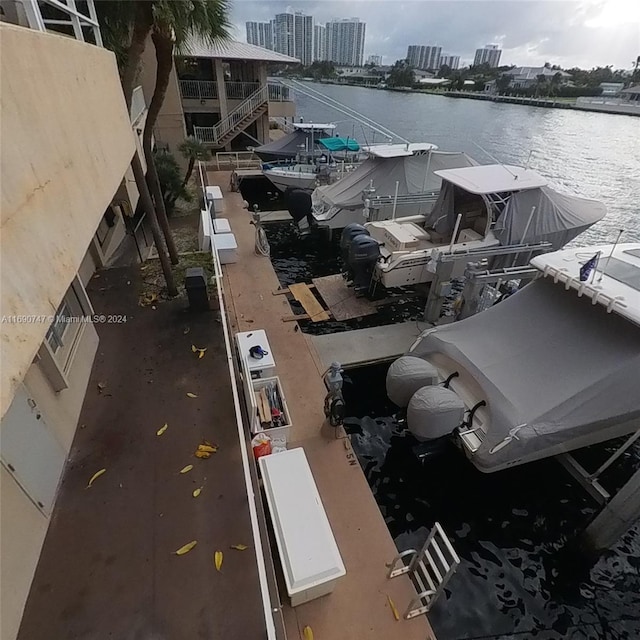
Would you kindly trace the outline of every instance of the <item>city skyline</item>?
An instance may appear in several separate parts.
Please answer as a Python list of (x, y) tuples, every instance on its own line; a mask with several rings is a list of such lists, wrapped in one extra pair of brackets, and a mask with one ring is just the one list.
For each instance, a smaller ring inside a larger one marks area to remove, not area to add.
[(547, 61), (565, 68), (607, 66), (629, 69), (640, 52), (640, 4), (632, 0), (581, 0), (562, 2), (525, 1), (493, 2), (460, 0), (456, 2), (400, 2), (356, 0), (350, 3), (310, 0), (303, 2), (282, 2), (278, 0), (245, 0), (234, 5), (232, 20), (236, 27), (236, 37), (244, 37), (246, 20), (267, 21), (275, 14), (288, 9), (313, 15), (316, 23), (323, 24), (330, 19), (358, 15), (366, 24), (365, 60), (371, 55), (383, 56), (385, 65), (405, 57), (409, 44), (436, 42), (444, 54), (460, 56), (460, 67), (473, 63), (475, 51), (489, 43), (498, 44), (502, 50), (501, 65), (518, 65), (541, 66)]

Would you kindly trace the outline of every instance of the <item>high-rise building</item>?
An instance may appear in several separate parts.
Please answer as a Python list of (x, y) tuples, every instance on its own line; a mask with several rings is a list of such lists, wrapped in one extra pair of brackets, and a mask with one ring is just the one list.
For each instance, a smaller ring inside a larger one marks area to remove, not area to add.
[(326, 23), (326, 37), (327, 59), (339, 65), (358, 66), (362, 66), (364, 50), (366, 24), (357, 18), (348, 18), (344, 19), (336, 19)]
[(327, 59), (326, 38), (326, 29), (324, 25), (314, 25), (314, 40), (313, 44), (314, 50), (314, 55), (313, 57), (314, 61), (324, 61)]
[(450, 55), (442, 55), (440, 58), (440, 67), (447, 65), (450, 69), (455, 70), (459, 69), (460, 61), (460, 56)]
[(273, 21), (267, 22), (258, 22), (252, 21), (250, 22), (246, 22), (246, 35), (248, 43), (266, 48), (272, 50), (274, 49), (273, 36)]
[(409, 65), (417, 69), (424, 69), (437, 70), (440, 66), (440, 60), (442, 48), (439, 46), (409, 45), (407, 52), (407, 61)]
[(273, 36), (274, 48), (277, 52), (297, 58), (305, 65), (310, 65), (313, 60), (313, 41), (314, 33), (312, 16), (297, 12), (277, 14), (272, 22), (273, 26)]
[(382, 57), (383, 56), (371, 54), (373, 55), (369, 55), (366, 61), (366, 64), (374, 65), (375, 66), (381, 66), (382, 64)]
[(483, 48), (477, 49), (475, 53), (474, 62), (474, 66), (477, 66), (486, 63), (492, 68), (498, 67), (501, 54), (498, 44), (488, 44)]

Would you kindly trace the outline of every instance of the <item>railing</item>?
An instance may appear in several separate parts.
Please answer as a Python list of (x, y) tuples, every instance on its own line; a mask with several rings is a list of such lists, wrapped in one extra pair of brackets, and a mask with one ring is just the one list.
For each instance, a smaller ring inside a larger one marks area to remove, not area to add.
[(133, 89), (130, 111), (130, 119), (132, 124), (136, 123), (142, 115), (146, 109), (146, 103), (143, 91), (141, 86), (138, 86)]
[(187, 80), (179, 80), (181, 94), (183, 99), (218, 99), (217, 83), (213, 81)]
[(254, 155), (253, 151), (238, 151), (236, 152), (217, 152), (215, 155), (215, 169), (218, 170), (233, 168), (260, 168), (261, 162), (259, 158)]
[(263, 85), (224, 118), (213, 127), (194, 127), (194, 134), (197, 139), (206, 144), (217, 144), (227, 135), (232, 131), (246, 118), (254, 112), (268, 100), (268, 89), (266, 85)]
[(579, 105), (589, 105), (594, 104), (601, 105), (624, 106), (635, 107), (640, 109), (640, 101), (632, 101), (628, 99), (613, 97), (599, 96), (601, 97), (578, 97), (576, 103)]
[(245, 100), (259, 89), (261, 85), (259, 82), (225, 82), (225, 87), (227, 99), (234, 100)]
[(284, 118), (280, 117), (271, 117), (269, 121), (276, 124), (278, 129), (282, 130), (285, 133), (290, 133), (294, 131), (294, 127)]
[(281, 84), (268, 83), (269, 95), (269, 101), (274, 102), (288, 102), (293, 100), (292, 93), (291, 89)]

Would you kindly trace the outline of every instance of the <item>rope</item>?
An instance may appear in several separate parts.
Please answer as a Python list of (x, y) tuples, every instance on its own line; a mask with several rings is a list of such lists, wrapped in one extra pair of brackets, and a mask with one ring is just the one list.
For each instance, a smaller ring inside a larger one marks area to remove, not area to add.
[(266, 233), (264, 229), (258, 221), (255, 225), (256, 230), (255, 235), (255, 253), (262, 256), (266, 257), (270, 257), (270, 247)]

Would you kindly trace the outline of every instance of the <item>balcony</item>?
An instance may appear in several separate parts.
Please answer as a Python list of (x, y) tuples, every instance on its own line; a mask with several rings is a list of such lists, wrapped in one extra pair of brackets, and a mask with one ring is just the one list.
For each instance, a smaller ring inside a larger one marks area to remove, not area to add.
[[(219, 100), (217, 83), (213, 81), (191, 80), (179, 80), (180, 86), (181, 96), (183, 100)], [(260, 83), (250, 82), (225, 82), (226, 95), (228, 100), (243, 100), (247, 98), (251, 95), (260, 87)], [(275, 83), (268, 83), (269, 102), (289, 102), (293, 101), (293, 96), (291, 91), (288, 87)]]

